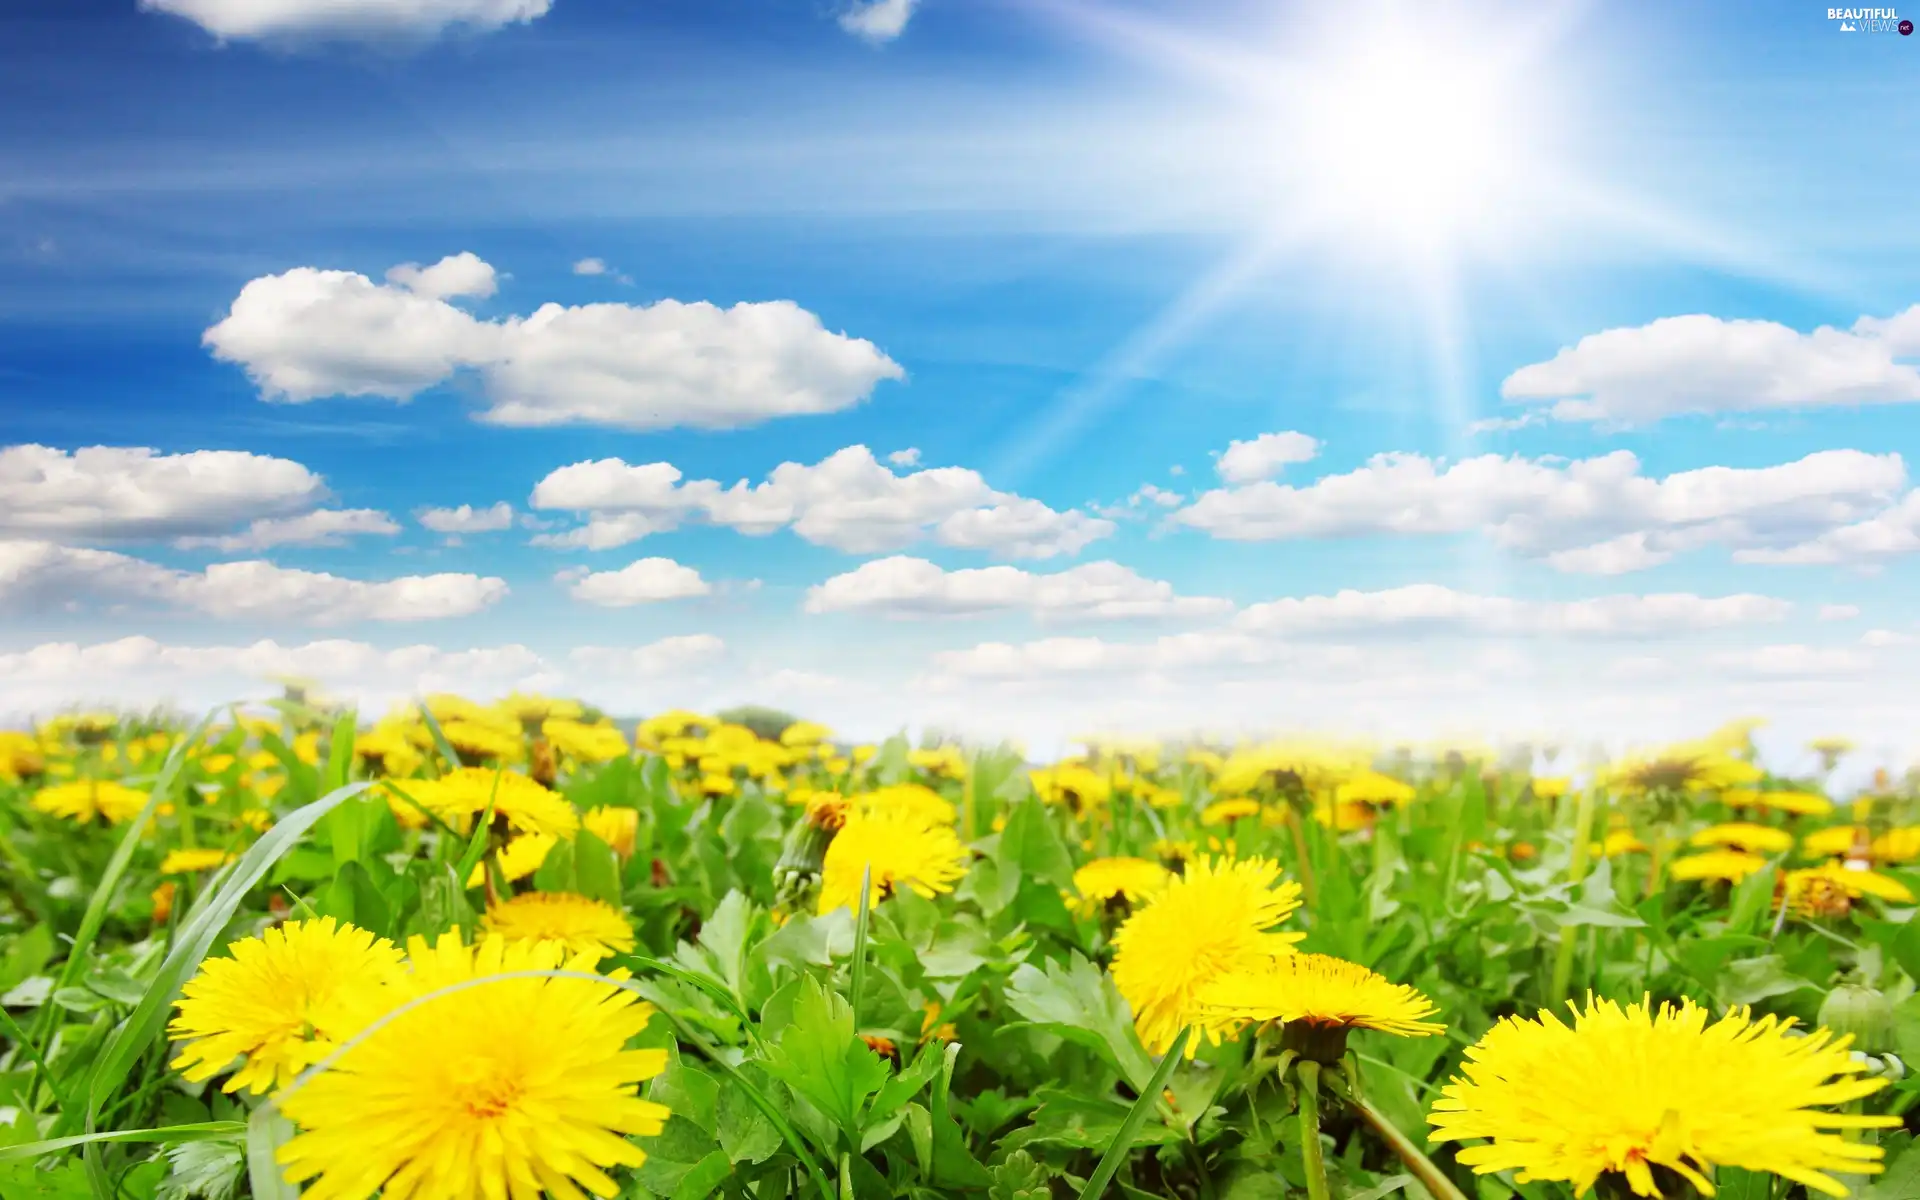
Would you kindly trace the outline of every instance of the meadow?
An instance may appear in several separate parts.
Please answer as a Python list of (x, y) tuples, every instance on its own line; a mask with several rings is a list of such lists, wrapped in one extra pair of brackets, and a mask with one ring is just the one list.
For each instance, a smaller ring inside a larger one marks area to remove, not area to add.
[[(640, 1197), (1310, 1200), (1920, 1198), (1912, 1057), (1918, 1053), (1920, 787), (1885, 774), (1855, 797), (1764, 769), (1744, 722), (1598, 764), (1547, 746), (1092, 740), (1075, 756), (1039, 765), (1011, 746), (848, 744), (820, 725), (763, 711), (613, 721), (581, 703), (528, 695), (487, 703), (440, 695), (373, 721), (294, 692), (278, 703), (205, 716), (69, 713), (0, 740), (0, 1200)], [(1828, 771), (1850, 748), (1838, 738), (1815, 746)]]

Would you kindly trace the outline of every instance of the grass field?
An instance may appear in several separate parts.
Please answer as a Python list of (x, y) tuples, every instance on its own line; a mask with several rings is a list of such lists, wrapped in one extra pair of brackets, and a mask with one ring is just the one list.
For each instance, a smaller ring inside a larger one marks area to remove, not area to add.
[[(1920, 1049), (1920, 930), (1913, 926), (1920, 792), (1887, 777), (1858, 797), (1829, 797), (1822, 778), (1777, 778), (1756, 763), (1746, 724), (1599, 765), (1537, 747), (1367, 745), (1284, 739), (1244, 745), (1093, 743), (1078, 757), (1036, 765), (1012, 747), (846, 745), (822, 727), (764, 712), (612, 722), (565, 700), (440, 698), (372, 724), (292, 697), (276, 706), (201, 720), (76, 714), (0, 738), (0, 1200), (75, 1197), (794, 1197), (1185, 1198), (1196, 1200), (1625, 1196), (1920, 1198), (1915, 1082), (1902, 1062)], [(1829, 769), (1847, 746), (1817, 745)]]

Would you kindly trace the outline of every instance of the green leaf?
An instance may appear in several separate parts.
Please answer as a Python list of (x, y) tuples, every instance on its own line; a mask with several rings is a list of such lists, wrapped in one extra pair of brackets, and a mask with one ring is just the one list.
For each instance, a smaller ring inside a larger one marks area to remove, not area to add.
[(320, 916), (332, 916), (344, 923), (351, 923), (384, 937), (392, 934), (392, 914), (388, 902), (360, 862), (349, 860), (339, 866), (330, 885), (322, 894), (315, 907)]
[(733, 1170), (732, 1161), (724, 1151), (716, 1150), (701, 1159), (682, 1179), (671, 1195), (671, 1200), (702, 1200), (716, 1191)]
[[(732, 1161), (757, 1164), (772, 1156), (782, 1145), (779, 1131), (740, 1086), (728, 1084), (719, 1088), (715, 1109), (718, 1140)], [(752, 1068), (742, 1067), (744, 1073)]]
[(1049, 961), (1043, 969), (1025, 963), (1015, 970), (1006, 988), (1007, 1003), (1025, 1020), (1095, 1050), (1138, 1092), (1155, 1071), (1135, 1031), (1130, 1013), (1109, 976), (1075, 952), (1066, 967)]
[(1887, 1138), (1887, 1159), (1884, 1173), (1873, 1178), (1868, 1186), (1854, 1190), (1854, 1200), (1912, 1200), (1920, 1195), (1920, 1139), (1906, 1138), (1903, 1145), (1896, 1145), (1894, 1140), (1902, 1137), (1903, 1130)]
[(576, 886), (579, 894), (601, 900), (617, 909), (622, 908), (622, 894), (620, 868), (617, 856), (611, 847), (589, 830), (582, 828), (577, 832), (573, 844), (573, 860)]
[(804, 980), (795, 1001), (792, 1020), (770, 1051), (764, 1068), (845, 1132), (849, 1142), (857, 1144), (865, 1102), (887, 1082), (887, 1065), (854, 1034), (851, 1009), (845, 1001), (810, 977)]
[(1723, 969), (1716, 991), (1721, 999), (1731, 1005), (1748, 1005), (1803, 990), (1817, 988), (1813, 983), (1790, 973), (1783, 958), (1777, 953), (1728, 962)]
[(1009, 810), (1006, 825), (999, 835), (994, 856), (1005, 881), (1017, 885), (1022, 878), (1031, 879), (1063, 889), (1071, 888), (1074, 866), (1072, 855), (1049, 819), (1045, 806), (1036, 798), (1030, 795)]
[(943, 1066), (944, 1057), (938, 1042), (925, 1047), (912, 1064), (882, 1086), (870, 1108), (874, 1115), (893, 1115), (931, 1082)]
[(170, 1145), (203, 1140), (233, 1140), (243, 1136), (247, 1127), (237, 1121), (211, 1121), (142, 1129), (102, 1132), (4, 1146), (0, 1146), (0, 1161), (39, 1158), (66, 1149), (93, 1144), (110, 1143), (155, 1143)]
[(1774, 1177), (1769, 1173), (1732, 1167), (1720, 1167), (1714, 1172), (1713, 1181), (1716, 1191), (1716, 1200), (1771, 1200)]
[(51, 924), (37, 923), (9, 940), (4, 954), (0, 954), (0, 994), (10, 990), (28, 978), (40, 973), (51, 959), (54, 948), (54, 932)]

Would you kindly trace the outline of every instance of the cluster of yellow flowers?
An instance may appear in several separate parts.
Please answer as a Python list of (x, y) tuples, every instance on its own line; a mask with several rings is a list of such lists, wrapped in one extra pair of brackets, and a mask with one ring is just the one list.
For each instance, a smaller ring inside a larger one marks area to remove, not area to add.
[(288, 1177), (320, 1200), (357, 1200), (369, 1196), (475, 1200), (508, 1194), (613, 1195), (620, 1189), (606, 1169), (641, 1165), (646, 1154), (627, 1137), (658, 1135), (670, 1113), (638, 1095), (639, 1084), (666, 1069), (668, 1051), (627, 1046), (648, 1024), (654, 1009), (618, 985), (628, 973), (596, 971), (605, 950), (527, 934), (529, 922), (504, 919), (474, 945), (452, 932), (431, 943), (416, 937), (403, 950), (371, 933), (325, 918), (282, 925), (231, 945), (228, 957), (210, 959), (183, 991), (170, 1032), (182, 1047), (173, 1064), (190, 1081), (205, 1081), (232, 1069), (224, 1090), (266, 1093), (299, 1131), (277, 1153)]

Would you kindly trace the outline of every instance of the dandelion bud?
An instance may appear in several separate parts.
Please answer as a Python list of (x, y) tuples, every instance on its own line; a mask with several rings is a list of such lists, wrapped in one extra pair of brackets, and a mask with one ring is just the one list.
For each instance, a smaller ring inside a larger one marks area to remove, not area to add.
[(1841, 983), (1830, 991), (1819, 1011), (1817, 1022), (1837, 1035), (1853, 1035), (1853, 1050), (1869, 1055), (1883, 1054), (1893, 1048), (1894, 1017), (1892, 1004), (1882, 992), (1863, 983), (1849, 980)]

